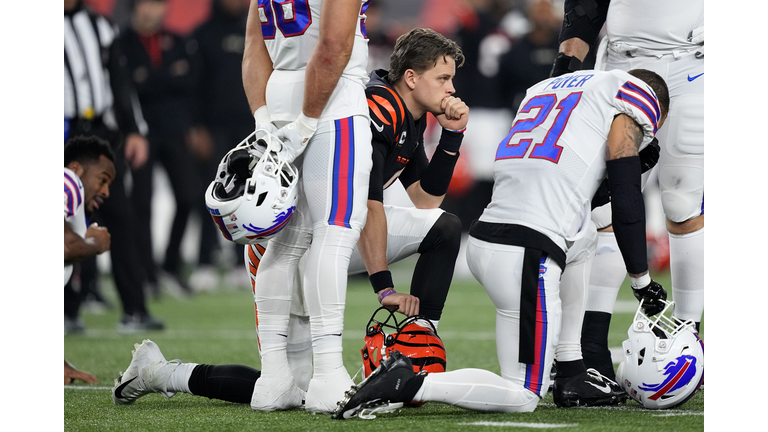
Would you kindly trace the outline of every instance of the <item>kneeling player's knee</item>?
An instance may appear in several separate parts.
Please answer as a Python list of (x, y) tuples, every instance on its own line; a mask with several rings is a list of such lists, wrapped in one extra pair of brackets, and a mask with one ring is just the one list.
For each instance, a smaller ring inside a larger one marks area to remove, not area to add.
[(673, 190), (666, 190), (661, 193), (663, 211), (667, 219), (672, 222), (678, 224), (683, 224), (690, 220), (703, 215), (703, 202), (699, 194), (683, 193)]
[(679, 235), (683, 235), (691, 233), (698, 231), (704, 227), (704, 214), (686, 220), (682, 222), (677, 222), (667, 219), (666, 223), (668, 232), (672, 234)]
[(418, 252), (422, 254), (440, 249), (455, 251), (457, 256), (461, 242), (462, 226), (461, 221), (457, 216), (445, 211), (436, 221), (420, 244)]

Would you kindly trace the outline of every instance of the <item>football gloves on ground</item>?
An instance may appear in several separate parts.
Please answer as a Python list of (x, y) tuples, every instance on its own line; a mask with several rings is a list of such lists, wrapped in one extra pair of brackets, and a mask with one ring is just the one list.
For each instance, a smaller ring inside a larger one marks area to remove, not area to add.
[(666, 304), (662, 302), (667, 300), (667, 292), (660, 284), (652, 280), (651, 280), (650, 284), (646, 287), (635, 289), (633, 287), (633, 293), (638, 301), (643, 301), (643, 312), (648, 316), (652, 316), (657, 314), (663, 310)]

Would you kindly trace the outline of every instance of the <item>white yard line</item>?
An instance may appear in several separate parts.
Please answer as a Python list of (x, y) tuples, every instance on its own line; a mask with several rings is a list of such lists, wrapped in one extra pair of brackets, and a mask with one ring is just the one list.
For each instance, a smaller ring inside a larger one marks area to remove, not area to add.
[(458, 423), (458, 425), (483, 426), (515, 427), (534, 428), (546, 429), (551, 428), (556, 428), (571, 427), (579, 425), (577, 424), (558, 424), (536, 423), (503, 422), (472, 422), (470, 423)]

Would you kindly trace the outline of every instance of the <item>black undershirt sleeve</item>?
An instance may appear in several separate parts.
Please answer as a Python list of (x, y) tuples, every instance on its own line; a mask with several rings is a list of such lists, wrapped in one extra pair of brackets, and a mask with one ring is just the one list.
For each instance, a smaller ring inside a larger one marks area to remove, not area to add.
[(386, 144), (374, 140), (372, 144), (373, 150), (372, 155), (373, 163), (369, 183), (369, 192), (368, 199), (383, 202), (383, 184), (389, 179), (384, 179), (384, 168), (386, 161), (387, 148)]
[(634, 156), (610, 160), (606, 162), (611, 201), (613, 230), (628, 272), (632, 274), (642, 274), (648, 270), (645, 223), (645, 210), (643, 196), (641, 190), (641, 165), (639, 156)]
[(564, 4), (564, 17), (559, 39), (560, 43), (568, 39), (576, 37), (591, 45), (595, 42), (600, 31), (607, 18), (607, 13), (610, 0), (566, 0)]

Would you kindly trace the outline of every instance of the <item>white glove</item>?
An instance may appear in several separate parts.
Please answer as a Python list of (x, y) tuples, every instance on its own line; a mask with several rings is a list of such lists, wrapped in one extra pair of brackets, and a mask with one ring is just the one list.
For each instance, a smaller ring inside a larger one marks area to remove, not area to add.
[(263, 105), (255, 111), (253, 115), (255, 120), (255, 130), (263, 129), (267, 131), (272, 134), (276, 133), (277, 129), (271, 121), (270, 115), (266, 105)]
[(704, 44), (704, 25), (701, 26), (696, 28), (691, 31), (688, 36), (688, 41), (694, 44)]
[(288, 163), (292, 163), (297, 157), (301, 155), (306, 148), (306, 145), (317, 129), (318, 119), (306, 117), (302, 112), (296, 120), (277, 130), (276, 135), (282, 142), (283, 146), (280, 152), (280, 157)]

